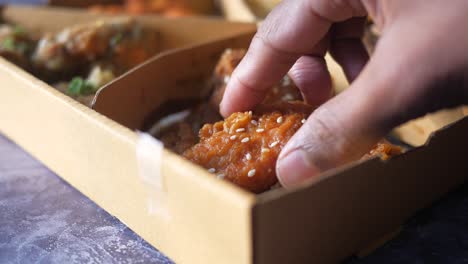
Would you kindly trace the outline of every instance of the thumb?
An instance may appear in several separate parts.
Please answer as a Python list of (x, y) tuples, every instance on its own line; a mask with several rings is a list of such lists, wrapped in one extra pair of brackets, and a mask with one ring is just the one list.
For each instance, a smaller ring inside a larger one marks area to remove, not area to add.
[(440, 52), (442, 45), (450, 45), (438, 39), (434, 40), (433, 34), (410, 34), (412, 26), (388, 28), (387, 34), (380, 40), (373, 56), (355, 81), (348, 89), (321, 106), (311, 115), (303, 126), (291, 139), (281, 152), (276, 167), (278, 178), (281, 184), (286, 187), (290, 187), (329, 169), (342, 165), (350, 161), (359, 159), (378, 141), (394, 127), (408, 120), (443, 107), (460, 103), (461, 99), (456, 96), (456, 87), (449, 88), (432, 84), (439, 80), (446, 80), (446, 76), (453, 72), (454, 66), (448, 62), (456, 60), (447, 59), (447, 53)]

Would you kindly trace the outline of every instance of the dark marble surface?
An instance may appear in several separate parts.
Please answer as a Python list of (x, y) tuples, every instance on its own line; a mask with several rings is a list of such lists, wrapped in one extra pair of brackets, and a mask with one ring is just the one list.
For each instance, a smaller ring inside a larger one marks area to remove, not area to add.
[(381, 264), (400, 263), (410, 263), (414, 264), (425, 263), (468, 263), (468, 185), (466, 184), (447, 195), (430, 207), (420, 211), (407, 222), (398, 236), (375, 251), (370, 255), (363, 259), (353, 259), (346, 264), (364, 264), (377, 263)]
[[(0, 135), (0, 263), (153, 263), (164, 264), (172, 262), (115, 218), (110, 215), (27, 154), (14, 144)], [(364, 259), (352, 259), (346, 262), (351, 264), (366, 263), (468, 263), (468, 186), (465, 186), (447, 196), (432, 207), (424, 210), (408, 221), (400, 235)]]
[(27, 154), (14, 144), (0, 135), (0, 263), (149, 263), (168, 264), (172, 262), (147, 243), (118, 220), (110, 215)]

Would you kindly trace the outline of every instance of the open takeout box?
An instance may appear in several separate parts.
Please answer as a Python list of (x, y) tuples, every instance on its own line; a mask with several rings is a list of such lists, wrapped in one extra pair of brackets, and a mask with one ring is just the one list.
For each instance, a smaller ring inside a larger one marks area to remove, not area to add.
[[(174, 219), (185, 219), (176, 229), (183, 229), (193, 240), (189, 243), (201, 246), (189, 259), (175, 257), (183, 251), (188, 252), (187, 245), (178, 244), (173, 253), (156, 237), (167, 233), (163, 230), (156, 232), (153, 238), (148, 232), (142, 231), (144, 226), (155, 222), (144, 210), (137, 215), (149, 216), (146, 220), (140, 218), (138, 224), (127, 223), (149, 241), (177, 260), (203, 262), (254, 263), (317, 263), (338, 261), (365, 248), (375, 240), (398, 227), (408, 217), (417, 210), (464, 181), (464, 172), (467, 168), (461, 155), (449, 155), (462, 150), (468, 139), (462, 135), (468, 131), (468, 120), (466, 119), (435, 134), (428, 144), (385, 162), (378, 159), (352, 164), (325, 174), (294, 190), (276, 190), (255, 196), (217, 179), (205, 171), (164, 149), (163, 155), (151, 154), (161, 157), (161, 174), (155, 176), (163, 182), (155, 192), (166, 200), (159, 206)], [(250, 34), (166, 54), (146, 64), (100, 91), (94, 106), (95, 110), (133, 130), (144, 128), (146, 120), (158, 106), (168, 100), (197, 97), (203, 89), (203, 80), (208, 79), (221, 52), (227, 48), (246, 47), (250, 40)], [(127, 216), (126, 212), (114, 213), (118, 216)], [(135, 93), (135, 86), (138, 82), (138, 93)], [(159, 229), (159, 225), (155, 224), (153, 230)], [(136, 141), (134, 147), (138, 148)]]
[[(161, 54), (100, 90), (92, 110), (76, 102), (4, 60), (0, 60), (0, 130), (49, 167), (64, 179), (178, 263), (311, 263), (336, 262), (367, 248), (372, 242), (397, 228), (414, 212), (463, 182), (468, 166), (462, 152), (468, 144), (468, 118), (435, 133), (428, 144), (385, 162), (378, 159), (357, 162), (324, 174), (293, 190), (278, 189), (259, 195), (249, 193), (227, 182), (218, 180), (203, 169), (162, 148), (157, 141), (136, 133), (160, 105), (169, 99), (193, 97), (198, 96), (222, 51), (226, 48), (247, 47), (253, 32), (238, 30), (230, 38), (226, 27), (219, 26), (224, 39)], [(39, 18), (29, 26), (41, 25)], [(50, 14), (46, 9), (33, 14)], [(185, 32), (195, 39), (196, 32)], [(56, 14), (64, 20), (69, 16)]]

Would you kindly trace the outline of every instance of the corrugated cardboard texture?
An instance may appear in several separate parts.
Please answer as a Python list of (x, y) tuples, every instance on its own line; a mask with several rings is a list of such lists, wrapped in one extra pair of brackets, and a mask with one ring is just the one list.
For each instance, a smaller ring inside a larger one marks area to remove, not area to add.
[(406, 154), (385, 162), (375, 159), (336, 173), (325, 175), (308, 184), (309, 186), (290, 192), (280, 190), (275, 193), (267, 193), (259, 197), (259, 202), (254, 211), (254, 231), (255, 263), (328, 263), (337, 262), (363, 248), (373, 240), (393, 230), (418, 209), (426, 206), (432, 201), (464, 181), (468, 170), (468, 164), (462, 151), (464, 146), (468, 146), (468, 117), (448, 129), (440, 131), (435, 135), (427, 146), (413, 150)]

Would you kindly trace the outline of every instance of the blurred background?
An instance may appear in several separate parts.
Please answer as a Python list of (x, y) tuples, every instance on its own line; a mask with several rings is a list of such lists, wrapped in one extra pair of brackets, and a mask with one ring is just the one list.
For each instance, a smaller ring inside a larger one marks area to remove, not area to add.
[(135, 15), (142, 14), (159, 14), (164, 16), (173, 17), (200, 15), (218, 16), (225, 15), (228, 19), (233, 20), (251, 22), (257, 19), (264, 18), (273, 7), (281, 1), (279, 0), (198, 0), (196, 1), (186, 0), (89, 0), (0, 0), (0, 4), (33, 4), (61, 6), (84, 8), (88, 9), (90, 12), (114, 14), (126, 13)]

